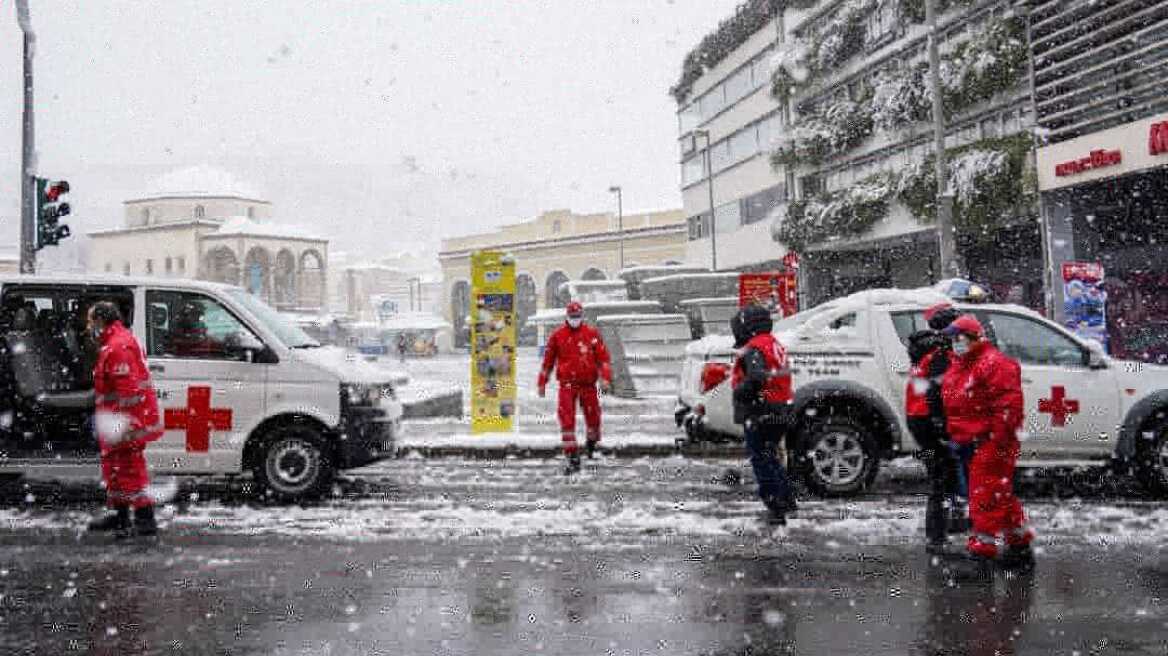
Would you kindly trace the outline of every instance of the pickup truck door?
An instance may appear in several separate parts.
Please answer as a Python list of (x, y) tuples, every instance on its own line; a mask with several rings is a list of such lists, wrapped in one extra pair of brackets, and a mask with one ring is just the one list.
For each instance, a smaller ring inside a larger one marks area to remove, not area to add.
[(1026, 411), (1023, 457), (1076, 459), (1080, 457), (1098, 458), (1100, 454), (1113, 452), (1116, 444), (1117, 427), (1120, 422), (1120, 395), (1115, 372), (1109, 368), (1091, 369), (1089, 351), (1085, 345), (1043, 320), (1023, 314), (999, 310), (978, 311), (990, 336), (1002, 352), (1014, 358), (1021, 364)]

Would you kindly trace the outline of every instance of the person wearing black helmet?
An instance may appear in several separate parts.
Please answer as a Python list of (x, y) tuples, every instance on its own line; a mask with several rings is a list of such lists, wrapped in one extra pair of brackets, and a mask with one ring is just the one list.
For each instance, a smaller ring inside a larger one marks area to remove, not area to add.
[(771, 332), (773, 325), (770, 311), (761, 306), (752, 305), (741, 310), (731, 322), (731, 329), (735, 337), (735, 347), (740, 350), (732, 372), (731, 382), (733, 393), (734, 421), (744, 427), (746, 449), (757, 481), (759, 496), (770, 513), (771, 522), (785, 525), (787, 514), (795, 509), (796, 502), (785, 469), (776, 456), (775, 446), (785, 436), (790, 420), (792, 393), (791, 375), (784, 347)]
[(959, 462), (950, 449), (941, 393), (941, 382), (950, 364), (951, 354), (950, 340), (941, 333), (961, 314), (950, 303), (940, 303), (927, 309), (924, 314), (929, 328), (912, 333), (908, 339), (908, 350), (911, 366), (905, 394), (905, 408), (907, 424), (920, 450), (919, 455), (926, 467), (930, 483), (925, 520), (925, 529), (928, 552), (944, 550), (950, 531), (964, 532), (967, 523), (965, 511), (958, 500), (960, 475), (958, 470)]

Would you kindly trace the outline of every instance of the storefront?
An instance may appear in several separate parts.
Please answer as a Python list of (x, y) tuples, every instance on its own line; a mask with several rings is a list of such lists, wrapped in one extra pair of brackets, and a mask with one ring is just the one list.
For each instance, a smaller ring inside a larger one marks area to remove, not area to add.
[[(1056, 317), (1074, 329), (1083, 293), (1089, 293), (1103, 315), (1099, 319), (1106, 329), (1102, 339), (1112, 355), (1121, 358), (1168, 364), (1168, 117), (1163, 115), (1039, 149), (1038, 161), (1045, 214), (1050, 233), (1051, 265), (1049, 272)], [(1093, 286), (1077, 285), (1065, 274), (1076, 267), (1101, 267), (1102, 284)]]

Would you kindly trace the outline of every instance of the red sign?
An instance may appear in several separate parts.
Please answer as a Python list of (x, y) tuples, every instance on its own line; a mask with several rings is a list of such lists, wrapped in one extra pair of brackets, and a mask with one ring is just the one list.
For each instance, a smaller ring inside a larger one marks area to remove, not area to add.
[(1093, 262), (1064, 262), (1062, 265), (1062, 273), (1064, 282), (1068, 282), (1072, 280), (1079, 280), (1087, 282), (1097, 282), (1103, 280), (1104, 276), (1104, 268), (1101, 263)]
[(800, 265), (799, 256), (795, 251), (789, 251), (782, 259), (782, 263), (787, 271), (797, 271)]
[(1064, 177), (1081, 173), (1091, 170), (1118, 165), (1122, 163), (1122, 153), (1118, 150), (1100, 150), (1091, 151), (1089, 156), (1079, 159), (1057, 164), (1055, 168), (1056, 177)]
[(1151, 124), (1149, 135), (1149, 153), (1153, 156), (1168, 154), (1168, 120)]
[(739, 306), (744, 307), (753, 303), (781, 312), (782, 316), (790, 316), (798, 311), (797, 280), (793, 272), (768, 272), (764, 273), (743, 273), (739, 275)]
[(187, 408), (167, 408), (164, 414), (164, 427), (168, 430), (186, 430), (186, 451), (205, 453), (209, 451), (210, 434), (211, 429), (223, 431), (232, 429), (232, 410), (228, 408), (210, 408), (211, 387), (191, 386), (188, 390)]
[(1039, 412), (1052, 415), (1052, 426), (1061, 427), (1066, 426), (1068, 414), (1079, 414), (1080, 401), (1066, 398), (1066, 389), (1062, 386), (1053, 386), (1051, 399), (1039, 399)]

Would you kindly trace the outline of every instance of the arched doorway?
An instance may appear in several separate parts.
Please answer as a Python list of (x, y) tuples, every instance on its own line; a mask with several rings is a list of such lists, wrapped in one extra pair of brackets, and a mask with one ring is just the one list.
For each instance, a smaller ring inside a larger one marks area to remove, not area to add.
[(569, 280), (568, 276), (562, 271), (553, 271), (548, 277), (545, 286), (545, 307), (549, 309), (554, 308), (561, 308), (566, 306), (567, 301), (564, 296), (560, 294), (559, 289), (561, 285)]
[(253, 247), (246, 255), (244, 265), (244, 275), (243, 284), (250, 293), (266, 301), (270, 301), (272, 260), (268, 251), (261, 247)]
[(595, 267), (591, 267), (582, 273), (581, 279), (587, 281), (600, 281), (607, 280), (606, 274), (601, 270)]
[(296, 259), (292, 252), (286, 249), (281, 249), (277, 255), (273, 282), (274, 298), (277, 308), (294, 307), (298, 304), (297, 292), (297, 270)]
[(297, 287), (299, 291), (296, 302), (298, 306), (308, 308), (326, 308), (326, 270), (324, 257), (316, 249), (309, 249), (302, 252), (299, 257), (299, 268), (297, 276)]
[(468, 281), (458, 281), (453, 285), (450, 296), (451, 302), (451, 320), (454, 330), (454, 342), (456, 347), (465, 347), (469, 345), (469, 326), (467, 322), (470, 304), (470, 287)]
[(235, 254), (229, 247), (217, 247), (208, 252), (205, 256), (203, 267), (206, 279), (210, 281), (235, 285), (240, 285), (240, 264)]
[(529, 274), (523, 273), (516, 276), (516, 310), (518, 331), (517, 336), (518, 344), (528, 346), (537, 345), (537, 330), (534, 325), (528, 326), (527, 321), (537, 310), (538, 295), (536, 285), (533, 278)]

